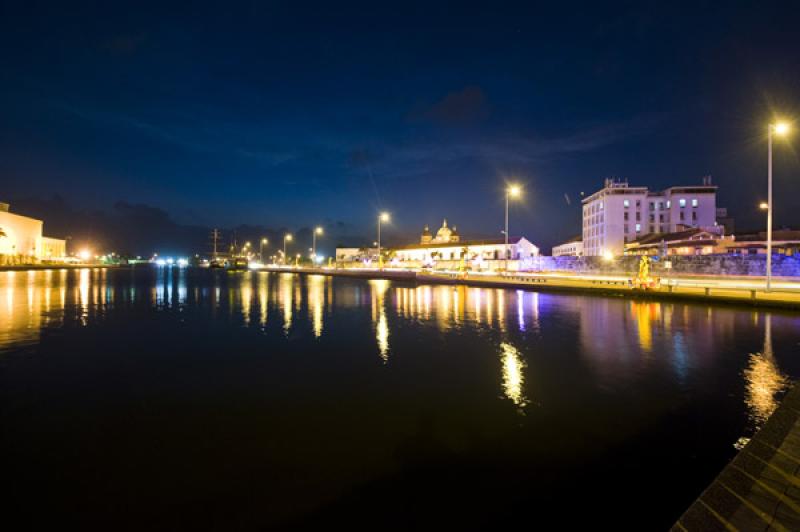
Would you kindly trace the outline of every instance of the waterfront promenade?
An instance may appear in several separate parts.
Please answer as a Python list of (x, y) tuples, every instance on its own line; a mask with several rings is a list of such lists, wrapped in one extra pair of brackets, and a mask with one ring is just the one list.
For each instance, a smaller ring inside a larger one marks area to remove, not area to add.
[(381, 270), (362, 268), (300, 268), (264, 267), (270, 271), (280, 271), (366, 278), (380, 278), (422, 283), (465, 284), (475, 286), (509, 288), (528, 288), (545, 291), (553, 291), (591, 293), (602, 295), (664, 299), (677, 299), (739, 304), (800, 310), (800, 282), (787, 279), (774, 279), (772, 291), (765, 291), (763, 278), (688, 276), (663, 279), (659, 288), (645, 290), (637, 289), (630, 284), (631, 276), (617, 275), (595, 275), (552, 273), (511, 273), (507, 275), (440, 271), (415, 271), (386, 268)]
[(779, 531), (800, 530), (800, 387), (795, 385), (763, 427), (674, 525), (673, 531), (774, 530)]

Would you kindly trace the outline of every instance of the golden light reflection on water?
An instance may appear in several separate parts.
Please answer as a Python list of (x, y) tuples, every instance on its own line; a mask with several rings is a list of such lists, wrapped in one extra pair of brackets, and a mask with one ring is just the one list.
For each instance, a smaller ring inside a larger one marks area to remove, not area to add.
[(258, 275), (258, 293), (260, 313), (260, 318), (259, 320), (262, 327), (266, 326), (268, 319), (268, 309), (269, 279), (269, 275), (263, 272)]
[(746, 383), (746, 391), (745, 402), (748, 408), (751, 420), (759, 427), (765, 422), (778, 406), (777, 394), (785, 390), (789, 383), (789, 379), (781, 373), (774, 357), (772, 346), (771, 315), (767, 314), (765, 318), (765, 324), (764, 343), (762, 352), (749, 354), (748, 367), (743, 371)]
[(323, 318), (325, 294), (325, 284), (327, 277), (322, 275), (307, 275), (307, 295), (313, 332), (316, 338), (321, 337), (323, 330)]
[(649, 352), (653, 349), (653, 329), (660, 319), (661, 307), (661, 303), (631, 301), (631, 314), (636, 323), (640, 346), (644, 351)]
[(385, 298), (386, 293), (389, 287), (389, 281), (385, 280), (370, 280), (369, 282), (371, 289), (371, 305), (372, 319), (375, 329), (376, 338), (380, 356), (384, 362), (388, 361), (389, 351), (389, 331), (388, 322), (386, 317)]
[(288, 273), (280, 273), (278, 285), (279, 293), (279, 306), (282, 310), (284, 323), (283, 327), (284, 333), (288, 335), (292, 325), (293, 305), (293, 294), (294, 274)]
[(501, 350), (502, 378), (504, 395), (520, 408), (527, 406), (528, 402), (524, 392), (524, 381), (525, 383), (524, 371), (527, 365), (516, 348), (507, 342), (500, 343)]

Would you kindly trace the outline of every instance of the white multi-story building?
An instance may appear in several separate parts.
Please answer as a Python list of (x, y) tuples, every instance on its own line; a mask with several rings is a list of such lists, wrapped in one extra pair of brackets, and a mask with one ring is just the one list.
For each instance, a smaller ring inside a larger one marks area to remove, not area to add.
[(565, 256), (584, 256), (584, 248), (582, 240), (582, 237), (578, 236), (552, 248), (552, 257)]
[(713, 231), (717, 231), (716, 214), (716, 195), (717, 187), (712, 185), (710, 177), (704, 177), (701, 186), (675, 186), (659, 192), (649, 191), (647, 187), (632, 187), (625, 181), (606, 179), (604, 188), (583, 199), (583, 234), (584, 252), (586, 256), (622, 255), (626, 243), (648, 234), (659, 233), (671, 233), (690, 228), (700, 228)]

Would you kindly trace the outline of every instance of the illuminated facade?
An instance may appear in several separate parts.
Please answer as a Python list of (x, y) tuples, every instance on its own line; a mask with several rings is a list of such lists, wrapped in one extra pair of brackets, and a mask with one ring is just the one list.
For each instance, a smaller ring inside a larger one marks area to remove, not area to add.
[(20, 264), (35, 263), (45, 260), (60, 260), (66, 256), (66, 244), (65, 240), (43, 237), (43, 221), (9, 212), (9, 205), (5, 203), (0, 203), (0, 264)]
[(480, 240), (462, 240), (455, 226), (451, 230), (445, 219), (442, 226), (437, 232), (435, 236), (431, 235), (429, 228), (425, 226), (419, 243), (393, 249), (395, 258), (400, 261), (410, 261), (431, 264), (441, 261), (479, 260), (513, 260), (533, 258), (539, 255), (539, 248), (523, 237), (509, 237), (509, 253), (507, 257), (504, 238)]
[(625, 181), (606, 179), (604, 188), (583, 199), (583, 222), (582, 231), (585, 256), (621, 255), (626, 244), (650, 234), (663, 233), (673, 233), (692, 228), (713, 230), (717, 227), (716, 186), (711, 185), (710, 177), (706, 177), (700, 186), (675, 186), (660, 192), (650, 192), (647, 187), (632, 187)]

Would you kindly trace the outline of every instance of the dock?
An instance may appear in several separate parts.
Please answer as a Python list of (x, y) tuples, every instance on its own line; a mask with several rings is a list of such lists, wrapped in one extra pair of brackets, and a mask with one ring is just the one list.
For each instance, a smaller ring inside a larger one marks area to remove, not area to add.
[(758, 432), (673, 526), (672, 531), (731, 531), (735, 530), (784, 531), (800, 530), (800, 386), (795, 385), (784, 398), (781, 404)]

